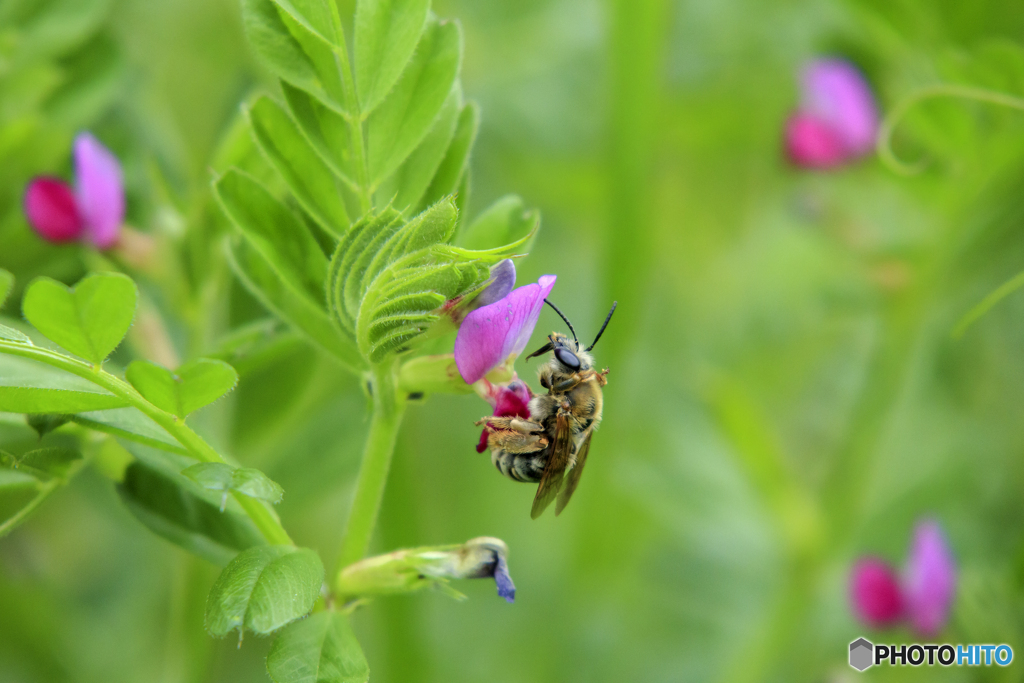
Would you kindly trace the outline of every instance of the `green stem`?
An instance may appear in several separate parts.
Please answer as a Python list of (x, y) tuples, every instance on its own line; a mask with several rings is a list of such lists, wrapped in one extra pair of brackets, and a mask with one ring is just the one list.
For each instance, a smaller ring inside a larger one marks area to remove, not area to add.
[(955, 97), (1004, 106), (1024, 111), (1024, 99), (1002, 93), (971, 86), (948, 84), (938, 84), (925, 87), (912, 93), (896, 105), (885, 118), (880, 128), (876, 145), (877, 152), (882, 161), (896, 172), (906, 175), (910, 175), (922, 171), (925, 165), (923, 160), (913, 164), (900, 161), (893, 152), (891, 139), (895, 128), (911, 107), (924, 100), (939, 97)]
[(55, 477), (42, 485), (35, 497), (13, 515), (0, 524), (0, 537), (4, 536), (17, 526), (40, 506), (55, 492), (71, 481), (85, 464), (84, 458), (72, 465), (63, 477)]
[(373, 396), (373, 411), (353, 502), (341, 546), (338, 567), (342, 568), (361, 559), (366, 555), (381, 503), (399, 428), (406, 402), (398, 390), (396, 376), (396, 365), (392, 362), (382, 366), (375, 366), (372, 372), (371, 389)]
[[(94, 368), (89, 364), (47, 350), (21, 343), (0, 340), (0, 352), (32, 359), (63, 370), (88, 380), (124, 400), (152, 419), (174, 438), (194, 457), (203, 462), (225, 462), (218, 452), (208, 444), (179, 418), (158, 408), (150, 403), (129, 384), (106, 372)], [(234, 496), (246, 513), (268, 541), (273, 544), (295, 545), (268, 504), (235, 491)]]

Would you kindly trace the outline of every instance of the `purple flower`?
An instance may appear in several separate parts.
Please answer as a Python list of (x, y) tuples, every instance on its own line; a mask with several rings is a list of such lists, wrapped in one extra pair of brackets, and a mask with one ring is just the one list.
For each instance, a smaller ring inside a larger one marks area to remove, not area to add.
[(945, 625), (955, 592), (956, 576), (955, 564), (941, 529), (935, 521), (928, 520), (918, 523), (915, 529), (914, 538), (904, 574), (904, 591), (908, 617), (915, 631), (924, 636), (933, 636), (940, 632)]
[(801, 101), (798, 109), (787, 122), (785, 137), (786, 153), (796, 165), (813, 168), (830, 168), (869, 153), (874, 146), (879, 123), (877, 109), (870, 87), (861, 72), (846, 60), (832, 58), (816, 60), (806, 66), (801, 75)]
[(454, 347), (454, 355), (457, 367), (464, 380), (469, 384), (479, 381), (491, 370), (504, 362), (510, 357), (516, 357), (523, 351), (536, 324), (544, 301), (555, 284), (556, 276), (544, 275), (536, 283), (517, 288), (502, 299), (481, 307), (468, 314), (458, 330)]
[(125, 204), (121, 169), (116, 157), (88, 132), (76, 136), (74, 144), (74, 159), (76, 182), (74, 191), (60, 179), (49, 177), (37, 177), (30, 182), (25, 193), (24, 207), (29, 222), (35, 231), (45, 240), (58, 243), (80, 240), (89, 242), (100, 249), (108, 249), (117, 242), (124, 216)]
[(850, 598), (856, 615), (865, 623), (873, 628), (881, 628), (891, 626), (903, 616), (903, 598), (896, 574), (889, 564), (877, 558), (864, 558), (857, 562), (851, 575)]
[(901, 579), (897, 578), (891, 567), (883, 561), (875, 558), (864, 558), (857, 562), (851, 575), (850, 597), (854, 613), (868, 626), (875, 628), (891, 626), (905, 618), (914, 632), (921, 637), (933, 637), (943, 629), (947, 620), (955, 592), (956, 570), (953, 558), (938, 523), (927, 520), (917, 523), (909, 555)]

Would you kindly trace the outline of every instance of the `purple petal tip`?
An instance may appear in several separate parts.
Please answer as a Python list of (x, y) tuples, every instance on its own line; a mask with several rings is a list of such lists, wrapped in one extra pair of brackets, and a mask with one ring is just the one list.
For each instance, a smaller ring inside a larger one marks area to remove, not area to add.
[(912, 626), (921, 636), (934, 636), (944, 628), (955, 595), (956, 579), (956, 569), (953, 557), (939, 524), (933, 521), (925, 521), (917, 524), (905, 574), (905, 592), (908, 616)]
[(74, 147), (78, 207), (84, 221), (88, 238), (98, 248), (105, 249), (113, 245), (117, 240), (124, 217), (125, 203), (121, 167), (116, 157), (93, 136), (87, 132), (76, 136)]
[(518, 355), (525, 347), (536, 325), (543, 303), (553, 287), (557, 278), (553, 275), (544, 275), (536, 283), (517, 288), (501, 300), (479, 308), (468, 314), (459, 329), (454, 346), (454, 355), (457, 368), (465, 381), (470, 384), (478, 381), (512, 354)]
[(497, 588), (498, 595), (503, 598), (509, 603), (513, 603), (515, 596), (515, 587), (508, 570), (507, 562), (504, 557), (499, 554), (495, 566), (494, 577)]

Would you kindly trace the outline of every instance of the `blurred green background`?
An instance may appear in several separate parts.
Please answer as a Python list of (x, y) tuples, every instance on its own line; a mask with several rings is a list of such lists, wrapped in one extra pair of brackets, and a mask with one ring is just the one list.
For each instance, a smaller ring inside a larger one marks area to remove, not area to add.
[[(464, 24), (464, 91), (483, 108), (469, 213), (512, 191), (542, 211), (542, 229), (531, 257), (518, 264), (521, 284), (551, 272), (560, 277), (552, 296), (585, 337), (595, 332), (613, 298), (620, 308), (595, 355), (610, 370), (604, 417), (583, 483), (565, 514), (529, 520), (533, 487), (510, 483), (473, 449), (486, 406), (476, 397), (434, 396), (408, 409), (374, 544), (375, 551), (494, 535), (508, 542), (518, 601), (505, 605), (486, 581), (458, 585), (472, 599), (461, 604), (435, 593), (378, 600), (354, 618), (376, 682), (692, 681), (1021, 680), (1019, 662), (1006, 669), (877, 669), (857, 675), (846, 664), (847, 643), (861, 634), (884, 642), (913, 640), (904, 630), (873, 634), (854, 621), (845, 596), (849, 564), (865, 552), (902, 563), (915, 520), (930, 515), (943, 523), (959, 565), (957, 599), (942, 642), (1008, 643), (1024, 654), (1024, 294), (1010, 296), (957, 339), (950, 334), (957, 321), (989, 292), (1024, 268), (1024, 113), (947, 99), (917, 106), (897, 130), (895, 149), (904, 159), (927, 159), (925, 172), (905, 178), (872, 158), (836, 172), (812, 173), (789, 167), (781, 153), (781, 126), (796, 103), (799, 66), (817, 55), (844, 55), (864, 69), (886, 111), (919, 86), (948, 81), (1024, 95), (1024, 4), (1010, 0), (808, 0), (436, 0), (434, 11)], [(130, 224), (165, 235), (224, 229), (209, 199), (210, 167), (243, 99), (272, 82), (245, 45), (237, 0), (0, 0), (0, 264), (24, 283), (41, 272), (73, 283), (89, 266), (89, 255), (75, 247), (46, 247), (27, 229), (19, 207), (25, 181), (38, 172), (68, 175), (70, 139), (83, 127), (95, 131), (125, 162)], [(264, 681), (267, 640), (213, 641), (202, 630), (203, 602), (218, 569), (151, 535), (122, 507), (109, 481), (89, 470), (0, 545), (0, 682)], [(287, 490), (280, 512), (294, 539), (331, 560), (347, 513), (366, 426), (366, 401), (356, 381), (301, 345), (199, 417), (200, 430), (243, 463), (263, 469)], [(203, 303), (229, 324), (257, 316), (258, 306), (236, 285), (221, 300)], [(31, 21), (34, 11), (65, 4), (60, 26)], [(3, 423), (3, 439), (31, 438), (13, 418)], [(545, 310), (534, 340), (562, 324)], [(189, 263), (201, 270), (208, 241), (199, 240)], [(203, 345), (172, 329), (183, 353)], [(180, 312), (174, 301), (151, 293), (158, 306)], [(534, 368), (520, 362), (519, 373), (534, 384)]]

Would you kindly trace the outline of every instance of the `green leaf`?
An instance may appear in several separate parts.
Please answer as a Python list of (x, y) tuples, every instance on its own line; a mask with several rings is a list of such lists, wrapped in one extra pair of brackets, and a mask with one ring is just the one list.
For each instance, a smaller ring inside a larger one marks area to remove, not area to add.
[(273, 0), (279, 11), (279, 15), (291, 35), (297, 42), (312, 65), (326, 97), (325, 101), (339, 110), (344, 110), (346, 100), (345, 87), (338, 63), (338, 53), (345, 49), (341, 24), (332, 0)]
[(400, 214), (389, 207), (380, 212), (371, 212), (361, 218), (340, 241), (330, 261), (326, 283), (326, 297), (329, 310), (340, 327), (354, 337), (356, 311), (347, 309), (345, 288), (348, 276), (355, 262), (365, 251), (374, 237), (384, 231), (394, 232), (392, 226), (400, 221)]
[(226, 463), (198, 463), (183, 469), (181, 474), (207, 489), (224, 493), (231, 491), (235, 491), (251, 497), (274, 503), (280, 502), (284, 492), (283, 488), (260, 471), (253, 468), (238, 468)]
[(330, 109), (305, 92), (282, 81), (281, 86), (291, 115), (307, 141), (333, 173), (351, 186), (358, 175), (352, 168), (351, 152), (353, 144), (350, 126), (341, 115)]
[(372, 111), (390, 91), (412, 55), (425, 24), (429, 7), (429, 0), (359, 0), (356, 4), (354, 37), (355, 47), (355, 76), (361, 111), (364, 115)]
[(327, 270), (327, 260), (311, 233), (287, 208), (280, 203), (255, 179), (236, 170), (230, 170), (214, 183), (216, 194), (225, 212), (239, 229), (247, 240), (273, 269), (282, 282), (295, 292), (320, 305), (323, 301), (323, 286)]
[(327, 352), (345, 366), (354, 371), (361, 369), (365, 364), (354, 343), (344, 336), (322, 309), (310, 302), (308, 298), (297, 294), (283, 284), (260, 254), (244, 242), (238, 241), (229, 246), (228, 253), (233, 269), (244, 285), (268, 310), (300, 331), (313, 343)]
[(181, 454), (188, 454), (186, 450), (157, 423), (134, 407), (124, 407), (100, 411), (83, 412), (72, 416), (73, 421), (91, 429), (158, 449)]
[(31, 339), (26, 335), (20, 331), (10, 327), (0, 324), (0, 340), (12, 341), (17, 343), (32, 344)]
[(221, 512), (218, 496), (204, 490), (186, 478), (157, 467), (154, 463), (135, 461), (126, 469), (123, 482), (117, 488), (122, 500), (133, 514), (153, 532), (191, 552), (207, 559), (216, 564), (224, 565), (240, 551), (263, 544), (263, 537), (249, 519), (234, 505)]
[(347, 615), (332, 611), (323, 611), (289, 625), (279, 634), (271, 648), (267, 658), (267, 669), (272, 680), (276, 683), (366, 683), (369, 678), (369, 668), (361, 648), (349, 624)]
[(0, 268), (0, 307), (1, 309), (12, 288), (14, 283), (14, 276), (6, 270)]
[(349, 219), (342, 196), (342, 189), (335, 175), (303, 136), (287, 113), (267, 96), (258, 99), (250, 108), (248, 113), (255, 139), (267, 158), (280, 174), (301, 206), (332, 236), (340, 237), (349, 227)]
[(398, 167), (418, 145), (433, 125), (455, 82), (461, 61), (461, 30), (457, 22), (440, 23), (435, 19), (429, 18), (413, 56), (392, 90), (368, 119), (368, 164), (371, 187), (375, 187)]
[(84, 379), (37, 361), (0, 354), (0, 412), (31, 413), (53, 413), (66, 414), (123, 407), (128, 402)]
[(73, 416), (66, 414), (26, 414), (26, 423), (38, 434), (40, 438), (70, 421)]
[[(465, 192), (460, 192), (459, 187), (467, 174), (470, 153), (479, 128), (479, 107), (471, 102), (462, 108), (455, 131), (445, 155), (421, 201), (421, 208), (449, 195), (458, 193), (459, 199), (463, 199)], [(462, 205), (458, 207), (462, 214)]]
[(432, 128), (423, 140), (404, 163), (379, 187), (376, 193), (376, 200), (378, 204), (390, 202), (396, 208), (406, 214), (416, 210), (444, 157), (455, 132), (461, 106), (461, 89), (457, 81), (455, 86), (445, 102)]
[(515, 245), (522, 254), (528, 252), (535, 232), (539, 225), (539, 212), (535, 210), (527, 210), (522, 200), (516, 195), (508, 195), (497, 200), (460, 235), (458, 241), (461, 247), (471, 250), (492, 250), (499, 247)]
[(146, 400), (165, 411), (183, 418), (196, 410), (213, 402), (234, 388), (239, 378), (233, 367), (223, 361), (201, 358), (185, 363), (174, 373), (159, 365), (148, 361), (133, 361), (126, 370), (126, 378)]
[[(304, 49), (304, 44), (293, 35), (273, 0), (242, 0), (242, 8), (245, 31), (250, 44), (258, 56), (273, 73), (291, 84), (340, 109), (342, 103), (328, 93), (313, 61)], [(316, 37), (306, 32), (303, 36), (309, 44), (316, 41)]]
[(137, 292), (134, 282), (126, 275), (115, 273), (97, 273), (85, 277), (72, 289), (50, 278), (38, 278), (29, 285), (23, 303), (23, 312), (27, 320), (45, 336), (70, 352), (98, 365), (118, 346), (130, 327), (135, 311)]
[(320, 592), (324, 571), (321, 560), (313, 551), (286, 546), (257, 546), (242, 552), (225, 567), (212, 588), (208, 599), (206, 613), (206, 627), (212, 636), (224, 636), (236, 629), (245, 629), (258, 634), (270, 633), (307, 614), (311, 611)]

